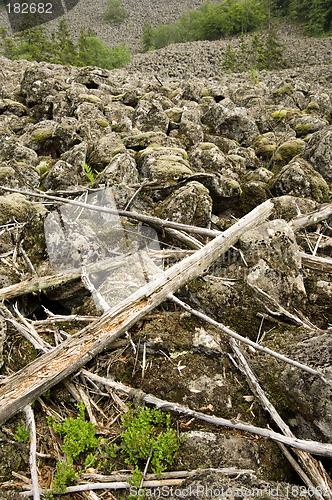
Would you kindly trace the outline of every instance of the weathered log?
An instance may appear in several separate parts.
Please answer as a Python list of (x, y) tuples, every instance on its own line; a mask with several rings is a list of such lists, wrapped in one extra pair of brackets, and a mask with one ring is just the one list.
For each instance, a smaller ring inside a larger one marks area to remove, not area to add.
[(301, 252), (302, 266), (304, 266), (310, 269), (316, 270), (327, 273), (332, 273), (332, 259), (327, 257), (325, 258), (308, 254), (303, 252)]
[(0, 389), (0, 425), (44, 392), (83, 366), (154, 308), (165, 300), (169, 294), (174, 292), (190, 280), (198, 276), (232, 245), (236, 242), (241, 234), (262, 222), (271, 214), (273, 207), (272, 201), (267, 200), (241, 219), (220, 235), (202, 248), (165, 271), (160, 273), (151, 281), (131, 295), (126, 299), (102, 315), (100, 319), (81, 330), (52, 350), (38, 358), (17, 373), (7, 378), (5, 386)]
[(332, 215), (332, 203), (329, 203), (310, 213), (304, 215), (300, 215), (289, 222), (290, 227), (295, 231), (299, 231), (299, 230), (310, 226), (318, 223)]

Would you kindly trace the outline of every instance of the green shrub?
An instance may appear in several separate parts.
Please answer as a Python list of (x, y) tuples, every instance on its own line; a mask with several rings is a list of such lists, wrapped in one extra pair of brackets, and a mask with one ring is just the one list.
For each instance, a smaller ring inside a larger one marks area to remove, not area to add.
[(258, 0), (225, 0), (219, 3), (204, 2), (199, 10), (190, 11), (186, 13), (172, 25), (160, 25), (154, 28), (151, 23), (147, 23), (144, 28), (141, 42), (144, 51), (163, 47), (171, 43), (185, 42), (199, 40), (214, 40), (226, 36), (249, 32), (254, 30), (261, 26), (266, 17), (267, 7), (265, 3)]
[[(63, 444), (61, 448), (63, 452), (67, 455), (66, 461), (57, 463), (54, 478), (54, 487), (55, 491), (64, 492), (67, 486), (76, 479), (76, 474), (73, 468), (73, 459), (75, 459), (82, 453), (88, 450), (97, 448), (100, 444), (100, 439), (95, 436), (95, 426), (90, 422), (85, 420), (84, 414), (85, 406), (82, 401), (81, 404), (77, 405), (79, 412), (76, 419), (70, 418), (66, 418), (63, 423), (59, 423), (54, 419), (48, 417), (48, 424), (57, 432), (63, 436)], [(86, 459), (85, 464), (95, 462), (95, 457), (90, 453)]]
[[(239, 49), (237, 50), (232, 49), (231, 44), (228, 44), (225, 54), (225, 58), (221, 69), (231, 72), (240, 72), (250, 70), (269, 70), (281, 68), (287, 65), (282, 52), (283, 47), (278, 38), (277, 33), (273, 28), (263, 35), (256, 33), (252, 38), (250, 44), (249, 43), (244, 36), (241, 37)], [(254, 75), (254, 80), (256, 80), (256, 75)]]
[(103, 17), (106, 22), (116, 22), (121, 21), (127, 17), (128, 17), (128, 13), (126, 9), (122, 6), (121, 1), (122, 0), (108, 0), (108, 5)]
[(332, 5), (331, 0), (272, 0), (272, 3), (275, 8), (281, 15), (286, 16), (297, 22), (301, 23), (310, 34), (315, 35), (332, 34)]

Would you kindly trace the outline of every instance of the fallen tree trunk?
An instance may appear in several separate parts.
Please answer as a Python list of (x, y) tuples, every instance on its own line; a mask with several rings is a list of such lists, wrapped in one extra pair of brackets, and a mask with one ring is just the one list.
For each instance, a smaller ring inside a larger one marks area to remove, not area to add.
[(15, 374), (7, 378), (5, 386), (0, 389), (0, 425), (44, 392), (83, 366), (143, 317), (167, 298), (168, 294), (173, 293), (190, 280), (198, 276), (220, 256), (235, 244), (241, 234), (266, 220), (271, 213), (273, 208), (272, 202), (268, 200), (257, 207), (204, 247), (170, 268), (156, 276), (154, 280), (142, 287), (119, 304), (102, 315), (100, 319), (75, 334), (49, 352), (44, 354)]

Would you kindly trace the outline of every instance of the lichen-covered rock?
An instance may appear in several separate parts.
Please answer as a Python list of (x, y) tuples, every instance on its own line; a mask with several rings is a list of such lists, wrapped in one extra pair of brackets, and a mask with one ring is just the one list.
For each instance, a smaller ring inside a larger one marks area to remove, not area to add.
[(87, 142), (83, 141), (78, 144), (73, 146), (61, 155), (61, 160), (65, 161), (73, 166), (74, 170), (85, 179), (85, 172), (83, 163), (86, 163), (88, 150), (89, 147)]
[(62, 160), (59, 160), (52, 166), (45, 177), (43, 181), (43, 186), (47, 189), (55, 190), (60, 189), (64, 189), (69, 186), (75, 187), (77, 183), (78, 179), (78, 171), (70, 164)]
[(107, 121), (103, 112), (98, 109), (97, 105), (90, 102), (84, 102), (77, 107), (74, 114), (77, 119), (79, 123), (79, 133), (82, 138), (87, 141), (93, 143), (99, 140), (103, 136), (111, 132), (111, 128), (109, 122)]
[(307, 147), (304, 153), (304, 157), (308, 160), (315, 170), (319, 172), (322, 176), (328, 183), (332, 184), (332, 126), (329, 126), (320, 131), (313, 134), (307, 144)]
[(159, 146), (151, 146), (140, 152), (138, 156), (140, 168), (140, 172), (143, 177), (150, 179), (174, 181), (189, 176), (192, 172), (190, 165), (186, 158), (186, 151), (180, 148), (166, 148)]
[[(186, 440), (181, 449), (180, 454), (180, 461), (186, 470), (190, 470), (198, 468), (214, 468), (229, 467), (233, 466), (240, 469), (248, 469), (257, 470), (258, 464), (263, 465), (264, 473), (268, 467), (269, 460), (266, 460), (266, 453), (271, 459), (275, 452), (274, 445), (263, 440), (249, 441), (245, 437), (228, 434), (219, 434), (211, 432), (197, 431), (189, 431), (186, 436)], [(274, 470), (274, 479), (279, 480), (284, 477), (279, 468), (279, 471)], [(287, 464), (283, 472), (287, 475)], [(201, 494), (197, 496), (201, 499)]]
[(189, 156), (189, 160), (190, 164), (195, 171), (217, 172), (221, 172), (225, 166), (226, 162), (226, 156), (215, 144), (211, 143), (200, 143), (191, 150)]
[(205, 227), (209, 222), (211, 218), (212, 206), (212, 200), (207, 189), (201, 184), (197, 182), (189, 182), (189, 183), (175, 191), (161, 203), (155, 211), (156, 215), (162, 218), (193, 225)]
[(293, 232), (287, 223), (282, 220), (275, 220), (265, 223), (252, 230), (246, 232), (239, 240), (240, 247), (250, 268), (247, 278), (248, 283), (252, 284), (269, 294), (282, 305), (289, 306), (292, 302), (298, 305), (302, 302), (306, 295), (302, 275), (301, 258), (298, 246)]
[(286, 194), (298, 196), (309, 197), (321, 203), (329, 200), (329, 189), (327, 183), (319, 173), (315, 171), (309, 163), (302, 158), (294, 158), (291, 162), (284, 166), (280, 172), (271, 183), (271, 190), (274, 195), (278, 196)]
[(26, 102), (30, 106), (43, 102), (48, 97), (55, 94), (63, 89), (64, 87), (59, 80), (59, 75), (55, 76), (54, 72), (55, 71), (45, 65), (35, 64), (25, 71), (23, 79), (21, 83), (21, 90)]
[(36, 151), (38, 155), (50, 154), (54, 157), (57, 157), (81, 141), (77, 133), (79, 126), (78, 121), (74, 118), (70, 117), (66, 117), (59, 123), (48, 120), (42, 121), (33, 126), (18, 139), (22, 145)]
[(125, 135), (122, 140), (126, 147), (127, 148), (132, 149), (138, 151), (154, 145), (168, 147), (172, 147), (177, 145), (176, 141), (175, 141), (162, 132), (141, 132), (136, 129), (133, 129), (131, 135)]
[(166, 133), (168, 129), (169, 122), (169, 118), (167, 114), (163, 108), (160, 98), (153, 93), (145, 95), (141, 99), (135, 110), (133, 117), (133, 126), (143, 132), (152, 131), (160, 131)]
[(112, 130), (118, 132), (127, 132), (131, 130), (133, 126), (132, 124), (134, 112), (134, 108), (126, 105), (120, 102), (112, 102), (107, 106), (105, 106), (104, 111), (105, 117), (110, 125)]
[[(232, 158), (236, 157), (244, 159), (244, 168), (246, 170), (254, 170), (260, 167), (261, 163), (259, 159), (256, 155), (254, 148), (250, 147), (244, 148), (246, 147), (235, 147), (228, 152), (228, 158)], [(243, 168), (241, 165), (241, 172)]]
[(274, 176), (272, 172), (266, 168), (264, 167), (263, 167), (258, 168), (258, 169), (246, 172), (241, 178), (241, 182), (243, 183), (250, 182), (263, 182), (268, 184)]
[(258, 205), (262, 203), (267, 199), (271, 198), (271, 194), (270, 189), (268, 183), (263, 181), (257, 180), (251, 180), (253, 181), (241, 183), (240, 193), (241, 195), (240, 200), (241, 208), (244, 214), (249, 212)]
[(236, 107), (230, 99), (226, 99), (218, 103), (211, 104), (205, 113), (202, 118), (202, 122), (207, 125), (212, 133), (216, 133), (228, 138), (235, 140), (242, 145), (247, 146), (252, 143), (255, 138), (259, 135), (259, 131), (255, 122), (249, 115), (247, 109), (242, 107)]
[(179, 124), (172, 125), (170, 128), (170, 137), (174, 138), (187, 149), (191, 148), (194, 145), (204, 140), (204, 133), (202, 127), (199, 122), (192, 120), (186, 119), (183, 115)]
[(299, 198), (294, 196), (284, 195), (285, 196), (275, 197), (273, 200), (274, 207), (273, 214), (273, 218), (283, 219), (288, 222), (300, 214), (304, 214), (313, 211), (317, 208), (317, 203), (311, 199), (307, 198)]
[(102, 171), (111, 161), (113, 157), (120, 153), (123, 153), (126, 149), (121, 139), (118, 134), (112, 132), (105, 135), (99, 139), (95, 147), (93, 152), (89, 155), (88, 160), (88, 164), (94, 168), (98, 171)]
[[(280, 377), (278, 383), (291, 397), (296, 403), (296, 426), (297, 436), (307, 439), (318, 439), (327, 442), (332, 438), (331, 422), (332, 402), (332, 391), (331, 384), (327, 384), (318, 377), (308, 376), (301, 370), (293, 370), (287, 364)], [(297, 357), (295, 359), (307, 365), (312, 366), (324, 373), (325, 377), (330, 381), (332, 377), (331, 368), (332, 361), (331, 356), (332, 350), (331, 337), (328, 331), (315, 336), (305, 339), (298, 343), (295, 349), (289, 349), (288, 355)]]
[(104, 184), (107, 186), (117, 185), (121, 184), (126, 185), (134, 184), (139, 182), (139, 174), (137, 169), (135, 159), (127, 152), (119, 153), (114, 156), (106, 167), (96, 179), (94, 185)]

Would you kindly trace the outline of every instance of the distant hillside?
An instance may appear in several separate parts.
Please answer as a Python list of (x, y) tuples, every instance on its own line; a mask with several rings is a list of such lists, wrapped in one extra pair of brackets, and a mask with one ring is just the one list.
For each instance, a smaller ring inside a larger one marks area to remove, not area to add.
[[(63, 16), (68, 23), (74, 36), (77, 37), (81, 27), (86, 28), (91, 27), (104, 42), (111, 46), (120, 44), (124, 42), (134, 51), (140, 51), (140, 40), (144, 24), (149, 21), (156, 25), (160, 23), (172, 23), (188, 10), (197, 9), (201, 6), (204, 0), (162, 0), (155, 1), (149, 0), (122, 0), (122, 5), (128, 10), (128, 16), (123, 22), (111, 24), (103, 22), (103, 14), (107, 5), (107, 0), (96, 0), (92, 2), (88, 0), (80, 0), (75, 7)], [(6, 13), (0, 11), (0, 24), (4, 25), (9, 31), (10, 27)], [(58, 24), (58, 20), (53, 20), (46, 25), (50, 30), (54, 30)]]

